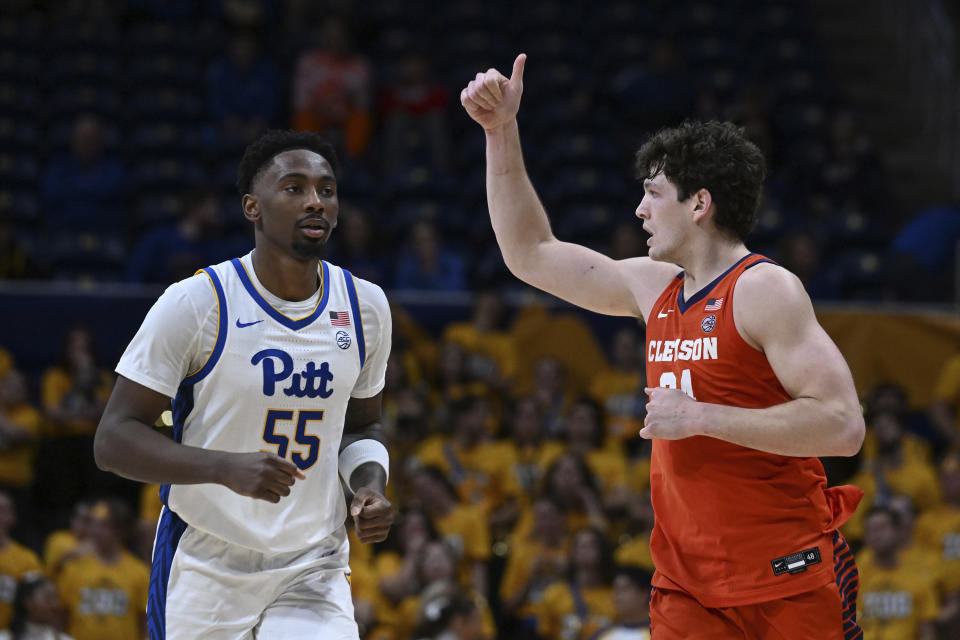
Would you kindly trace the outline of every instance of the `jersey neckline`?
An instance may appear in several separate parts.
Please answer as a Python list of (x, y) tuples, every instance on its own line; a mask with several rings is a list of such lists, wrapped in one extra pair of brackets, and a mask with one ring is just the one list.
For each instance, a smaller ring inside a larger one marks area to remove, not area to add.
[(316, 305), (310, 313), (300, 318), (291, 318), (274, 307), (264, 296), (253, 282), (242, 261), (238, 258), (233, 258), (231, 262), (237, 273), (242, 284), (250, 296), (267, 315), (281, 324), (293, 330), (298, 330), (309, 325), (320, 316), (325, 308), (329, 295), (329, 269), (327, 264), (324, 260), (319, 260), (320, 289)]
[[(746, 260), (759, 254), (750, 252), (739, 260), (708, 284), (695, 293), (689, 300), (684, 301), (683, 296), (684, 291), (683, 286), (683, 279), (681, 283), (678, 293), (677, 300), (678, 311), (682, 314), (695, 304), (703, 299), (731, 272)], [(685, 270), (678, 277), (685, 278)]]

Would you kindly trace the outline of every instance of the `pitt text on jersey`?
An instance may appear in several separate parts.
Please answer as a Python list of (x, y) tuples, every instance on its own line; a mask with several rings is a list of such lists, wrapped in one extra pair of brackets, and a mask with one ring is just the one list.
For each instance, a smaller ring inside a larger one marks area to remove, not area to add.
[(652, 340), (648, 342), (648, 362), (659, 362), (714, 360), (718, 359), (717, 337), (696, 338), (698, 339)]
[[(333, 381), (334, 376), (330, 369), (329, 363), (325, 361), (318, 366), (312, 361), (308, 362), (303, 370), (297, 373), (293, 373), (294, 366), (293, 359), (287, 352), (276, 348), (261, 350), (252, 357), (251, 364), (255, 366), (261, 365), (263, 377), (263, 392), (265, 396), (273, 396), (278, 383), (290, 378), (289, 385), (282, 390), (286, 396), (317, 398), (328, 398), (334, 391), (328, 385)], [(277, 370), (276, 364), (280, 364), (280, 371)]]

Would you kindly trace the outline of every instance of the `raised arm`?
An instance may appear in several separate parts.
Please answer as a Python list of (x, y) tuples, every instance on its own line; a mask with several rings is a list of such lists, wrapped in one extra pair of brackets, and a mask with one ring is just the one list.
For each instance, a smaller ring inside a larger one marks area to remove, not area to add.
[(764, 353), (778, 379), (793, 400), (764, 409), (750, 409), (697, 402), (681, 391), (669, 389), (647, 389), (651, 399), (647, 406), (648, 415), (640, 435), (645, 437), (674, 439), (697, 435), (705, 435), (759, 450), (790, 456), (852, 456), (858, 452), (864, 437), (864, 421), (850, 371), (841, 353), (817, 321), (810, 300), (798, 279), (784, 268), (770, 264), (760, 264), (743, 273), (734, 290), (734, 318), (737, 329), (747, 342)]
[(604, 314), (646, 317), (657, 297), (680, 269), (676, 266), (652, 261), (645, 257), (617, 261), (583, 246), (559, 241), (552, 233), (547, 215), (529, 179), (524, 165), (516, 117), (523, 89), (523, 74), (526, 56), (521, 53), (514, 62), (512, 76), (508, 79), (493, 68), (478, 75), (461, 93), (461, 102), (470, 117), (484, 128), (486, 137), (487, 195), (492, 225), (507, 266), (515, 276), (531, 285), (584, 308)]
[(276, 503), (288, 494), (297, 477), (304, 477), (294, 465), (274, 454), (265, 452), (237, 453), (205, 449), (180, 444), (164, 436), (152, 426), (164, 410), (170, 408), (171, 398), (119, 375), (96, 432), (94, 444), (94, 457), (99, 468), (136, 481), (161, 484), (183, 484), (220, 483), (240, 494)]

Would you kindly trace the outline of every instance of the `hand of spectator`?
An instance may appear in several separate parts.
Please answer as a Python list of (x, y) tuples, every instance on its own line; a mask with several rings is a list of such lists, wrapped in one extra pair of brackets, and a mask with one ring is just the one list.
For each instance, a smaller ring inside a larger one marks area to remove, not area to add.
[(304, 474), (291, 462), (271, 453), (263, 452), (252, 453), (228, 453), (224, 456), (221, 483), (238, 494), (276, 503), (289, 494), (296, 480), (305, 478)]
[(368, 487), (360, 487), (355, 494), (350, 507), (350, 515), (353, 517), (358, 537), (363, 543), (380, 542), (386, 539), (394, 519), (393, 506), (385, 497)]
[(514, 62), (512, 74), (509, 80), (493, 67), (484, 73), (480, 73), (461, 91), (460, 100), (468, 115), (486, 130), (490, 131), (507, 123), (514, 119), (518, 111), (523, 88), (523, 74), (526, 55), (521, 53)]

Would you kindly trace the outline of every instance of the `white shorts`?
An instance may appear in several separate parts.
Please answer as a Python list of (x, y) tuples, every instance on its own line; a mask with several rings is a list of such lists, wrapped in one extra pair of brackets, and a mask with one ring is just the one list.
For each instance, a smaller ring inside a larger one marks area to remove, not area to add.
[(232, 544), (191, 527), (165, 506), (162, 512), (155, 541), (147, 613), (150, 640), (249, 640), (305, 640), (309, 639), (358, 640), (349, 580), (349, 547), (345, 527), (341, 526), (319, 545), (304, 551), (276, 554), (266, 554)]

